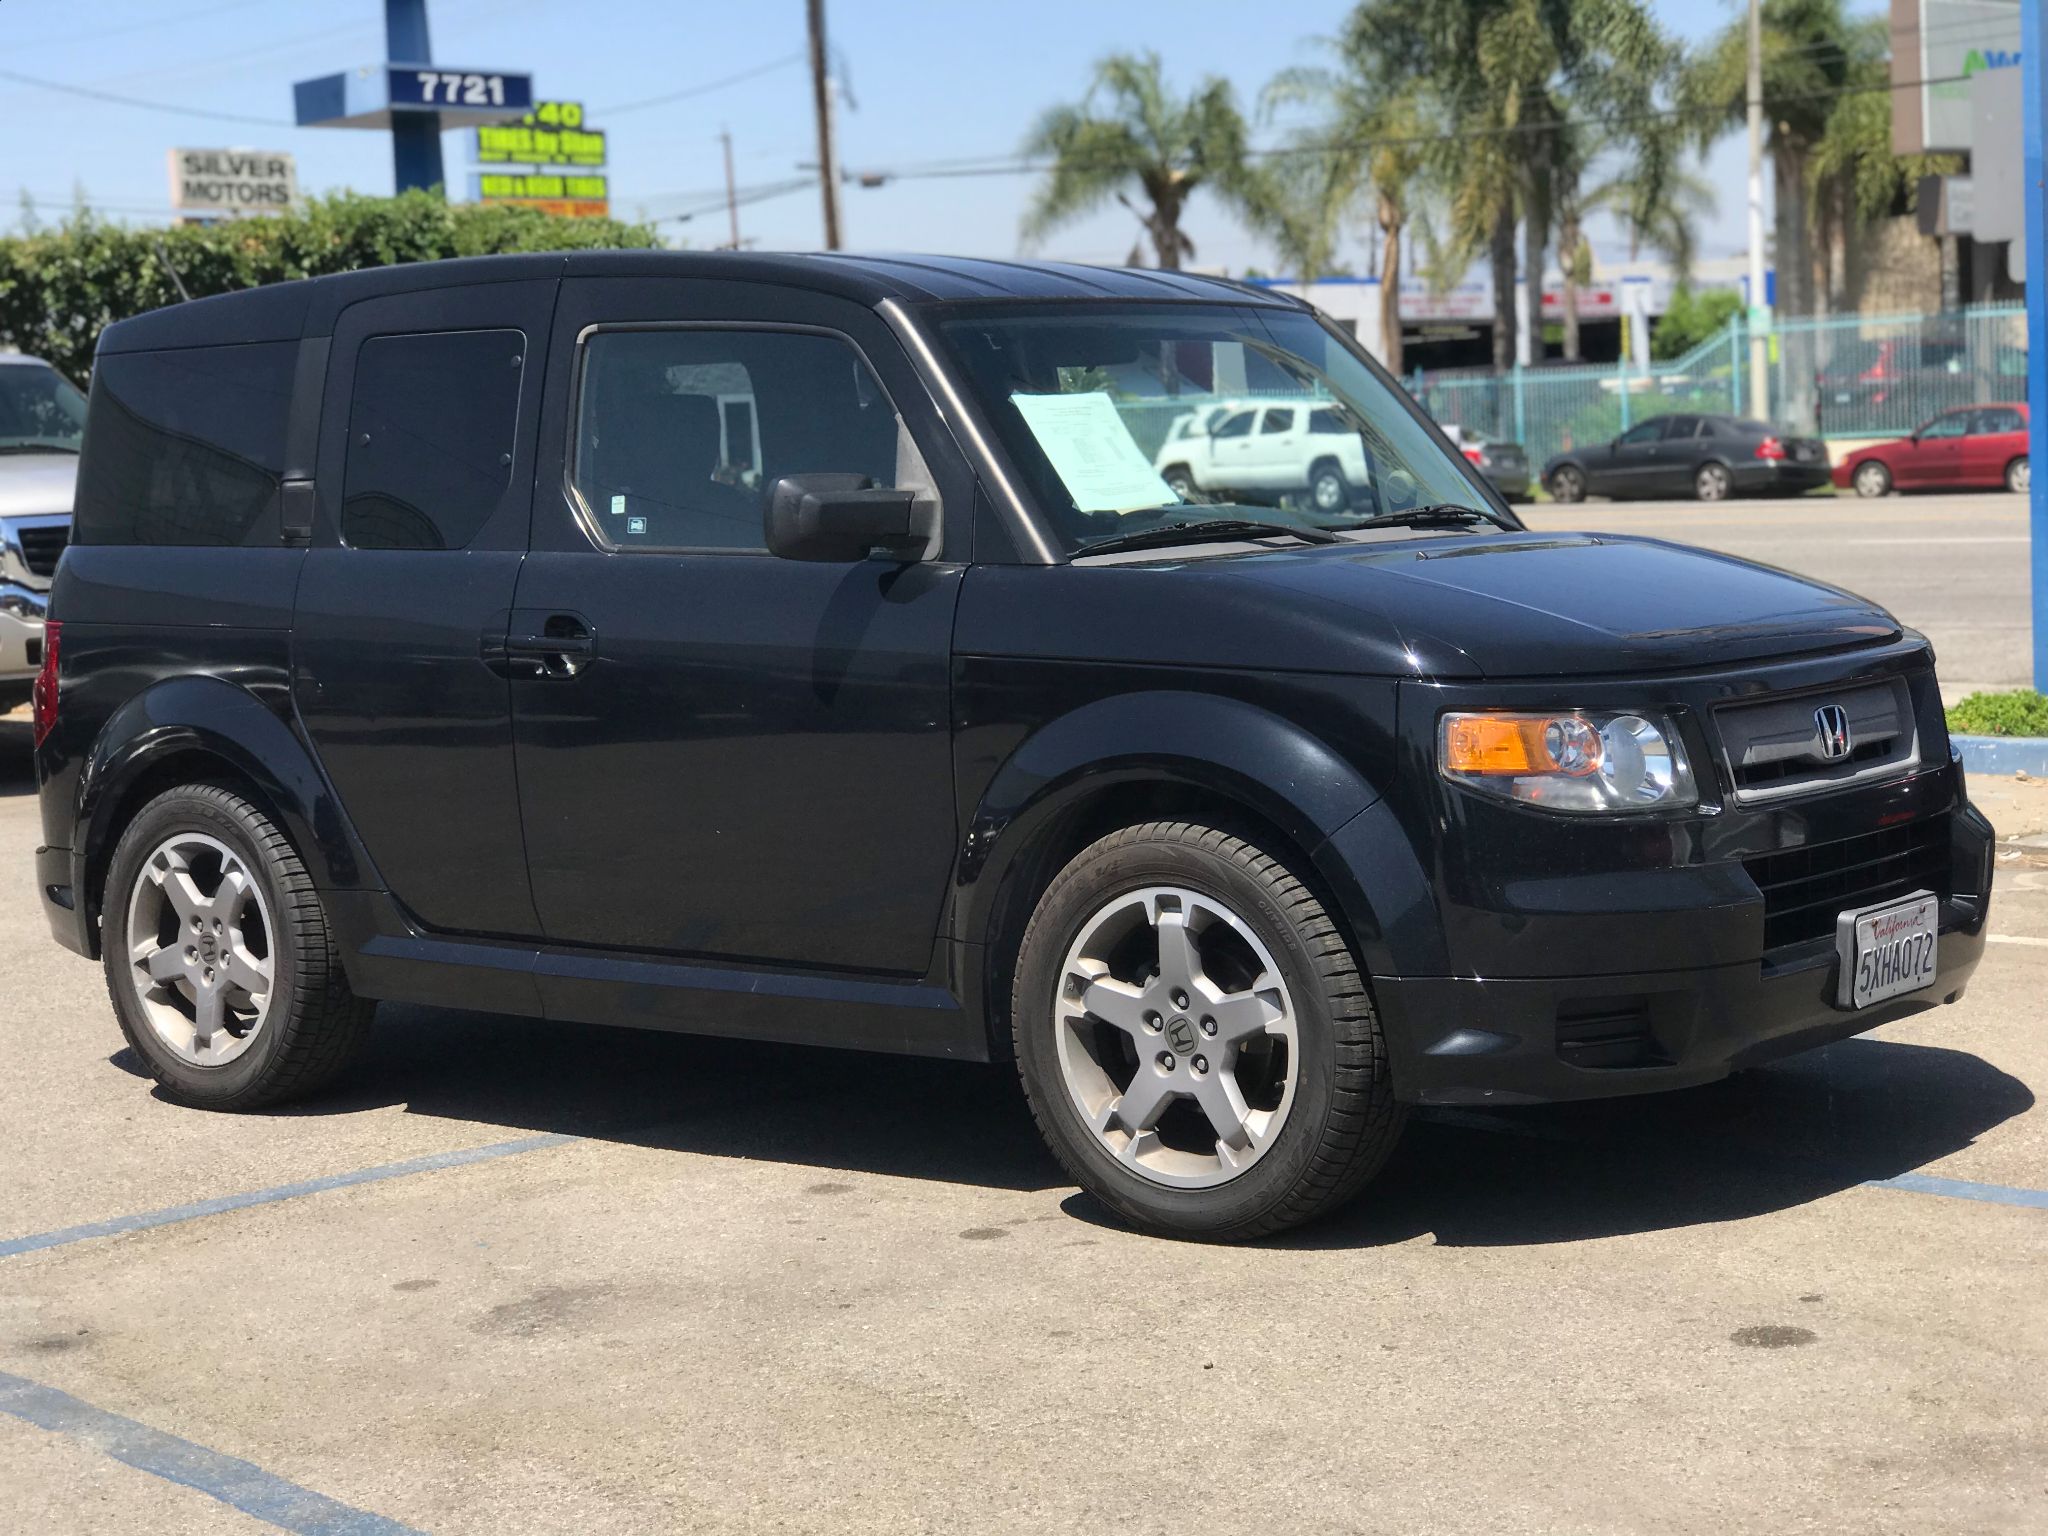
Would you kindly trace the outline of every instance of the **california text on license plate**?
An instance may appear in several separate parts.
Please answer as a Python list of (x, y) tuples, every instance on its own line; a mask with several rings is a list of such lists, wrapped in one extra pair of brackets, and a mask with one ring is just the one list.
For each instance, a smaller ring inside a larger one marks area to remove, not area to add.
[(1842, 912), (1837, 921), (1837, 948), (1841, 963), (1838, 1004), (1859, 1009), (1889, 998), (1926, 988), (1935, 982), (1938, 953), (1939, 897), (1923, 892), (1881, 906)]

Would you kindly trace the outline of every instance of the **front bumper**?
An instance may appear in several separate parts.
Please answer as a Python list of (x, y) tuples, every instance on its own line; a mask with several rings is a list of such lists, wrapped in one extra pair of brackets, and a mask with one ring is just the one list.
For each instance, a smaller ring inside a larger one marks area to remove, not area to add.
[[(0, 682), (32, 681), (40, 667), (45, 629), (42, 617), (27, 617), (0, 608)], [(47, 595), (0, 580), (0, 595), (17, 594), (30, 601), (39, 613)]]

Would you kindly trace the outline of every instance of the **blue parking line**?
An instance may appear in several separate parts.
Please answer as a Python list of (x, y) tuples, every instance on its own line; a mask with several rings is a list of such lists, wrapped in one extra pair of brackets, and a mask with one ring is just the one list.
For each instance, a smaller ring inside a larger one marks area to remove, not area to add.
[(445, 1152), (328, 1176), (0, 1241), (0, 1258), (63, 1246), (76, 1242), (183, 1222), (239, 1209), (291, 1199), (335, 1189), (472, 1164), (568, 1144), (581, 1138), (551, 1133), (472, 1148)]
[(307, 1536), (421, 1536), (415, 1528), (341, 1503), (274, 1475), (253, 1464), (207, 1448), (96, 1407), (59, 1390), (0, 1371), (0, 1412), (79, 1442), (145, 1473), (198, 1491), (272, 1526)]
[(1910, 1192), (2038, 1209), (2048, 1209), (2048, 1190), (1980, 1183), (1906, 1172), (1890, 1179), (1866, 1181), (1866, 1187), (1898, 1189)]

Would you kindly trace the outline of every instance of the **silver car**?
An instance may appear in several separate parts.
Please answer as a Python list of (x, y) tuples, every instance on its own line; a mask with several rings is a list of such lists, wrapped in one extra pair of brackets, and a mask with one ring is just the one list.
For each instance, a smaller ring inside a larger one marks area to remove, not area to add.
[(86, 397), (47, 362), (18, 354), (0, 354), (0, 708), (12, 709), (27, 701), (42, 658), (45, 604), (58, 561), (69, 539), (74, 488), (86, 413)]

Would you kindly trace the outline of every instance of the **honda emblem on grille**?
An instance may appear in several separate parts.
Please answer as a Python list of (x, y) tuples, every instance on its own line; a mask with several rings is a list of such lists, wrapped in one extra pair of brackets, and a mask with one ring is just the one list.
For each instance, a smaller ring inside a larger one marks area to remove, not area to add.
[(1820, 754), (1826, 760), (1838, 760), (1848, 756), (1853, 748), (1848, 716), (1845, 708), (1834, 703), (1816, 708), (1814, 715)]

